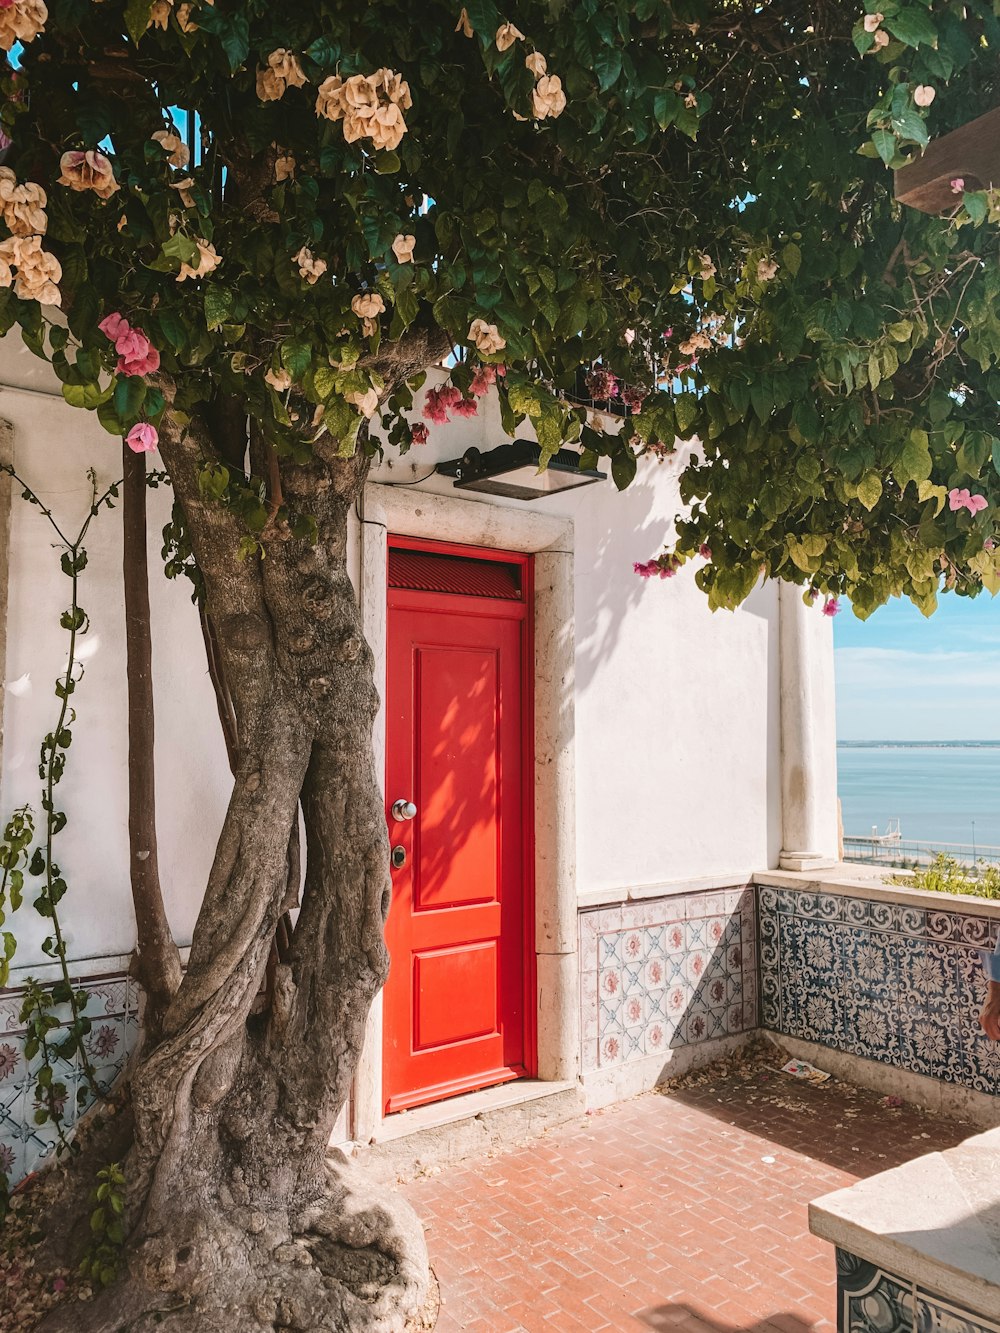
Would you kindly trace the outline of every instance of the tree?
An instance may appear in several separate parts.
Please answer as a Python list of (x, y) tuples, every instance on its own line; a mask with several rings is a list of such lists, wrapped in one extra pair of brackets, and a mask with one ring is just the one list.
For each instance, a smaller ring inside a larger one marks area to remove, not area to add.
[[(591, 0), (468, 4), (268, 5), (255, 0), (14, 0), (0, 11), (0, 46), (9, 52), (0, 116), (11, 141), (0, 175), (0, 320), (56, 369), (66, 397), (139, 452), (159, 445), (177, 499), (168, 572), (194, 578), (236, 724), (233, 790), (185, 975), (133, 1080), (123, 1273), (93, 1304), (47, 1325), (79, 1329), (388, 1328), (419, 1292), (420, 1250), (372, 1213), (361, 1227), (325, 1167), (326, 1142), (353, 1075), (368, 1007), (386, 975), (387, 839), (369, 741), (377, 693), (345, 562), (347, 519), (375, 454), (421, 444), (429, 421), (474, 412), (481, 393), (496, 391), (508, 431), (530, 419), (546, 457), (567, 441), (608, 460), (617, 486), (696, 435), (686, 458), (677, 545), (640, 571), (668, 575), (693, 556), (711, 606), (735, 606), (764, 574), (804, 584), (807, 595), (849, 593), (859, 614), (902, 592), (929, 610), (941, 581), (967, 594), (998, 586), (992, 517), (999, 490), (996, 198), (956, 186), (954, 218), (923, 218), (894, 204), (891, 172), (938, 132), (964, 122), (993, 96), (999, 27), (988, 0), (888, 0), (865, 16), (831, 0)], [(298, 884), (294, 839), (300, 805), (308, 844), (302, 905), (261, 1013), (256, 1003), (277, 926)], [(458, 347), (462, 353), (445, 386), (421, 393), (422, 374)], [(370, 1240), (365, 1273), (349, 1256)]]

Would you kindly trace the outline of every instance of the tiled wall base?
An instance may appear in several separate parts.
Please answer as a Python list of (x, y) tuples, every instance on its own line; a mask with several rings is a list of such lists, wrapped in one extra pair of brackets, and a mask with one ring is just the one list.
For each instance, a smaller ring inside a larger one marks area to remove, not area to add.
[[(51, 1122), (38, 1126), (34, 1118), (39, 1105), (35, 1093), (37, 1071), (42, 1062), (40, 1055), (28, 1062), (24, 1052), (25, 1030), (19, 1019), (21, 996), (17, 989), (0, 992), (0, 1164), (12, 1185), (30, 1173), (53, 1148), (58, 1138)], [(109, 1089), (123, 1070), (139, 1035), (139, 992), (133, 980), (120, 974), (76, 983), (88, 992), (87, 1014), (94, 1025), (85, 1043), (100, 1087)], [(72, 1063), (58, 1058), (54, 1060), (54, 1081), (63, 1083), (67, 1090), (63, 1123), (71, 1126), (93, 1099), (76, 1058)], [(57, 1028), (50, 1039), (56, 1043), (61, 1035)], [(80, 1091), (86, 1093), (82, 1100), (77, 1098)]]
[(991, 1319), (959, 1306), (875, 1265), (854, 1255), (837, 1249), (838, 1300), (838, 1333), (1000, 1333), (1000, 1325)]
[(580, 937), (582, 1062), (585, 1084), (600, 1082), (592, 1076), (628, 1066), (663, 1066), (670, 1052), (734, 1037), (757, 1028), (756, 926), (753, 889), (733, 889), (649, 899), (580, 913)]
[(1000, 1044), (989, 1042), (978, 1026), (978, 1014), (984, 992), (978, 949), (993, 947), (997, 923), (989, 918), (956, 910), (936, 911), (855, 896), (762, 886), (759, 890), (759, 908), (762, 1026), (772, 1031), (810, 1041), (906, 1071), (991, 1094), (1000, 1087)]

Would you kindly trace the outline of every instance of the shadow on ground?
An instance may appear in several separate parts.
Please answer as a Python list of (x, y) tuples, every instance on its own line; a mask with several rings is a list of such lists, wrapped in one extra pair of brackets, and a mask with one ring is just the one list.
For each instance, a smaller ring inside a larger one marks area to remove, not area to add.
[(739, 1130), (861, 1178), (883, 1171), (926, 1153), (952, 1147), (977, 1131), (973, 1124), (916, 1107), (834, 1079), (816, 1086), (790, 1078), (779, 1070), (788, 1055), (768, 1040), (752, 1044), (742, 1055), (661, 1088), (669, 1096)]
[(649, 1308), (633, 1317), (656, 1333), (811, 1333), (814, 1324), (805, 1322), (797, 1316), (788, 1314), (777, 1314), (748, 1326), (735, 1328), (729, 1323), (720, 1323), (686, 1305), (671, 1304)]

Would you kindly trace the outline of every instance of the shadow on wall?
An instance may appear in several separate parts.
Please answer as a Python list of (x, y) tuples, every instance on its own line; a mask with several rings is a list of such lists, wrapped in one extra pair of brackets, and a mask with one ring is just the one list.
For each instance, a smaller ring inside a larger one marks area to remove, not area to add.
[(811, 1333), (813, 1325), (792, 1314), (778, 1314), (769, 1316), (766, 1320), (737, 1328), (729, 1323), (721, 1323), (698, 1312), (690, 1306), (671, 1304), (649, 1308), (633, 1316), (637, 1321), (658, 1333)]

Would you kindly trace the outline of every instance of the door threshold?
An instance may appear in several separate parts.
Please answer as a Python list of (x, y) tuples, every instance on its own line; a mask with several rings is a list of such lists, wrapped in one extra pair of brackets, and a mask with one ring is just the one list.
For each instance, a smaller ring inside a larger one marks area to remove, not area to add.
[(458, 1095), (440, 1101), (394, 1113), (384, 1118), (372, 1139), (373, 1145), (390, 1143), (418, 1133), (463, 1121), (475, 1119), (546, 1098), (564, 1094), (579, 1087), (576, 1080), (546, 1081), (535, 1079), (516, 1079), (492, 1087)]

